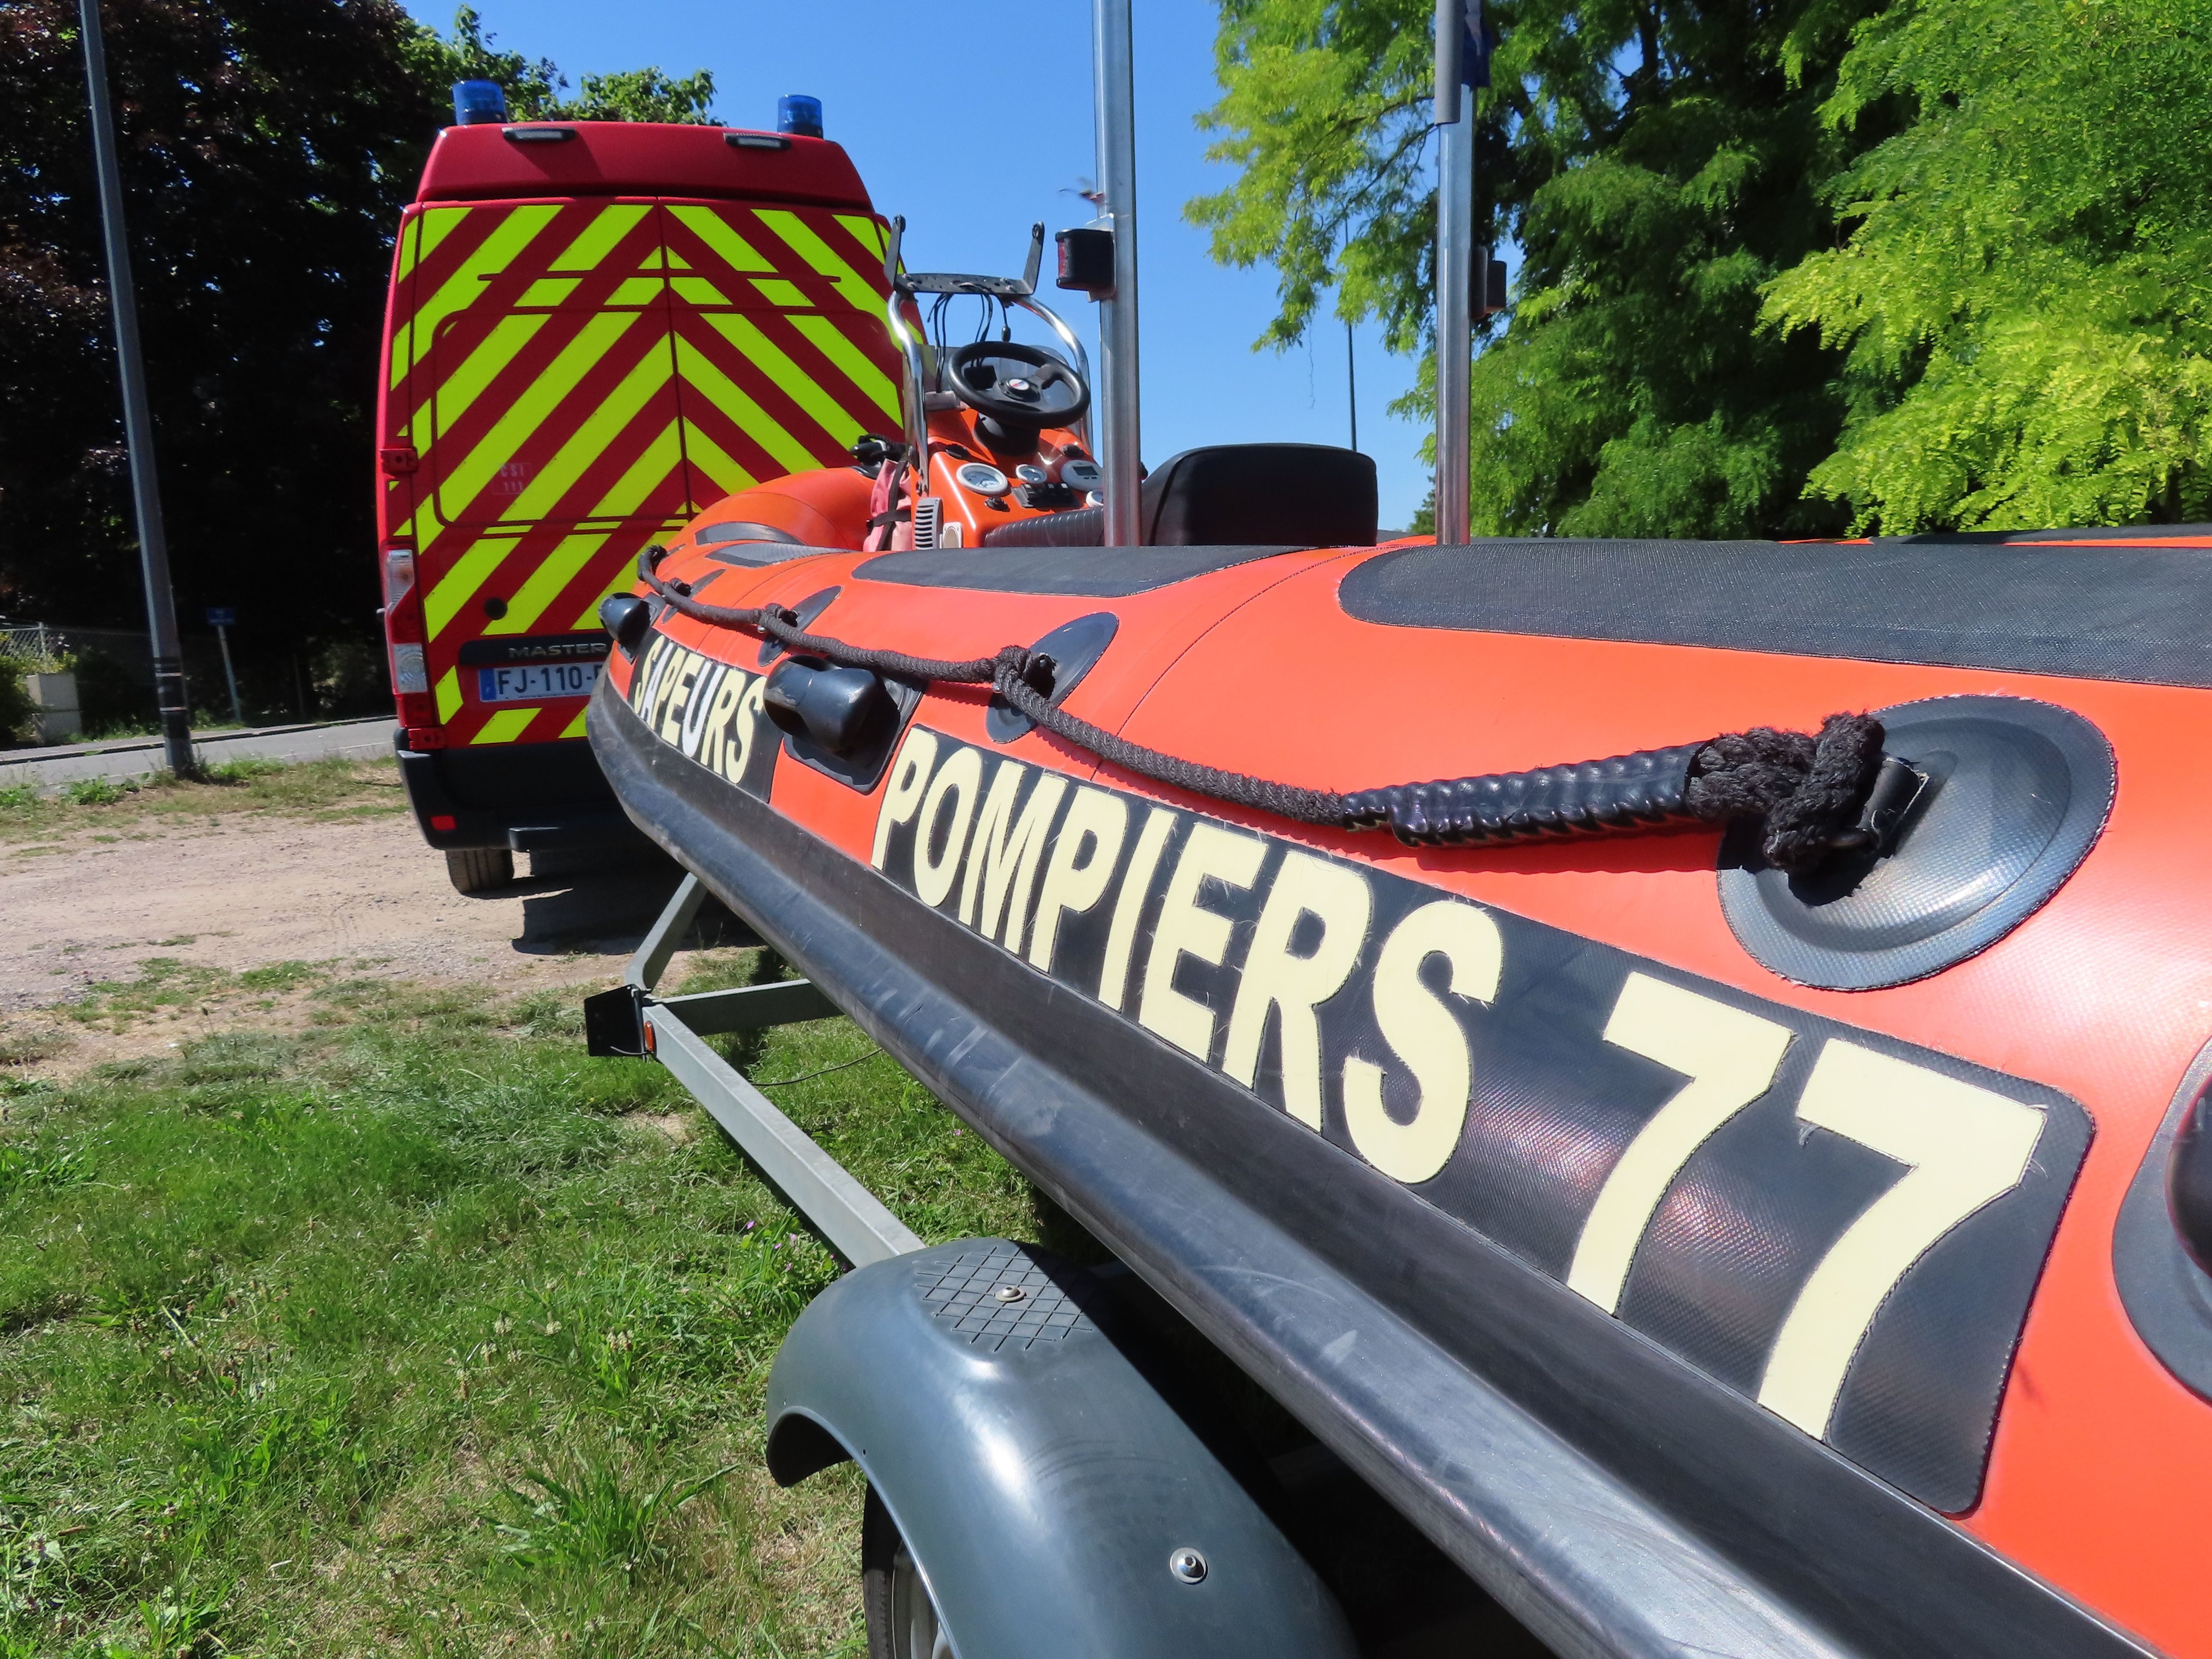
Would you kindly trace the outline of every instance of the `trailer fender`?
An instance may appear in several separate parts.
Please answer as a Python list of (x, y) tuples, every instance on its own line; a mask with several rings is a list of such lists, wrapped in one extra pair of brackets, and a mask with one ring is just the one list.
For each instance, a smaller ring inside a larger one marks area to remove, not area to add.
[(962, 1659), (1026, 1659), (1042, 1649), (1080, 1655), (1352, 1656), (1356, 1650), (1337, 1601), (1265, 1512), (1116, 1342), (1115, 1316), (1090, 1274), (1002, 1239), (960, 1242), (860, 1268), (821, 1294), (796, 1322), (775, 1359), (768, 1392), (768, 1468), (785, 1486), (847, 1458), (859, 1462), (910, 1550)]

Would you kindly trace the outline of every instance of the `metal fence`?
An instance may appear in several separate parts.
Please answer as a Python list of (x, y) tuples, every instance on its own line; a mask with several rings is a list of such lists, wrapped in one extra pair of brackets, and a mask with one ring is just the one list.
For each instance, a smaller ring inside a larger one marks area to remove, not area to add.
[(57, 667), (70, 647), (61, 634), (42, 623), (32, 626), (0, 628), (0, 662), (16, 673), (48, 672)]

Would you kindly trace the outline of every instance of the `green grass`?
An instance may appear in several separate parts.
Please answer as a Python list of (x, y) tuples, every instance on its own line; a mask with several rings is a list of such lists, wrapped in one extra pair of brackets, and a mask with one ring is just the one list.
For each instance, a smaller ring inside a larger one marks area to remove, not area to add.
[[(143, 1016), (191, 1007), (207, 1015), (233, 1015), (246, 1009), (265, 1012), (276, 1006), (278, 997), (298, 989), (313, 993), (307, 1016), (311, 1024), (327, 1025), (346, 1022), (367, 985), (374, 1000), (376, 982), (332, 979), (339, 963), (317, 964), (289, 960), (237, 972), (167, 956), (141, 959), (132, 979), (94, 981), (74, 1001), (60, 1006), (60, 1015), (76, 1024), (117, 1033), (128, 1030)], [(12, 1061), (6, 1035), (0, 1035), (0, 1066), (41, 1055), (33, 1054)], [(171, 946), (194, 943), (198, 936), (187, 935), (158, 942)], [(216, 1039), (218, 1048), (228, 1038)]]
[[(270, 984), (303, 988), (324, 1023), (301, 1032), (239, 1030), (60, 1086), (0, 1070), (0, 1659), (213, 1655), (858, 1655), (858, 1480), (848, 1468), (781, 1493), (760, 1469), (761, 1403), (767, 1369), (785, 1329), (837, 1267), (658, 1066), (584, 1057), (573, 993), (501, 1003), (279, 963)], [(767, 1082), (818, 1074), (774, 1091), (781, 1103), (925, 1237), (1065, 1234), (1018, 1175), (843, 1020), (771, 1031), (735, 1050)], [(716, 952), (684, 988), (756, 977), (757, 957)], [(108, 988), (106, 1006), (156, 1002), (176, 975), (157, 969), (138, 989)]]
[(275, 812), (290, 817), (330, 820), (402, 812), (406, 805), (395, 761), (337, 758), (294, 763), (249, 758), (210, 767), (200, 781), (181, 781), (165, 772), (132, 780), (81, 780), (53, 795), (44, 795), (27, 784), (0, 788), (0, 842), (40, 841), (77, 832), (120, 834), (160, 830), (185, 817), (216, 818), (243, 812)]

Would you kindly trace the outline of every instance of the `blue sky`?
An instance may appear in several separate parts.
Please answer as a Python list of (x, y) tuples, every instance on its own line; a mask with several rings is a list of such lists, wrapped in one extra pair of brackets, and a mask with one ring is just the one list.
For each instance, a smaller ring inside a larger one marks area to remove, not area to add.
[[(1073, 191), (1095, 175), (1088, 3), (1069, 0), (1024, 8), (951, 0), (921, 6), (863, 0), (810, 4), (740, 0), (477, 0), (485, 27), (501, 48), (553, 59), (568, 77), (653, 64), (680, 76), (702, 65), (714, 73), (717, 115), (731, 125), (772, 127), (779, 94), (807, 92), (823, 100), (826, 133), (852, 155), (880, 211), (907, 216), (908, 267), (1016, 274), (1030, 222), (1042, 218), (1049, 233), (1091, 216)], [(1279, 440), (1344, 444), (1347, 438), (1346, 337), (1340, 323), (1323, 321), (1309, 344), (1283, 354), (1249, 349), (1274, 310), (1274, 272), (1224, 269), (1209, 259), (1203, 234), (1182, 221), (1182, 204), (1227, 183), (1231, 170), (1206, 163), (1194, 117), (1218, 98), (1211, 52), (1217, 14), (1205, 0), (1135, 0), (1145, 456), (1153, 465), (1178, 449), (1209, 442)], [(1358, 336), (1359, 445), (1378, 462), (1382, 526), (1406, 525), (1428, 489), (1417, 451), (1425, 429), (1385, 412), (1414, 378), (1411, 362), (1386, 355), (1372, 328)], [(1088, 339), (1095, 337), (1090, 307), (1078, 294), (1046, 295)], [(446, 0), (407, 0), (415, 15), (443, 29), (452, 22)]]

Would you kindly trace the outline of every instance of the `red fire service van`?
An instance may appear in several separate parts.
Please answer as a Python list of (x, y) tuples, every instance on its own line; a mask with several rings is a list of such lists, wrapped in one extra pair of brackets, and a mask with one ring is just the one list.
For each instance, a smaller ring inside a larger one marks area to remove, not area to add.
[(585, 709), (609, 650), (597, 613), (602, 597), (631, 584), (641, 549), (731, 493), (791, 472), (853, 464), (852, 445), (866, 433), (899, 431), (898, 362), (885, 329), (884, 227), (847, 154), (821, 136), (813, 100), (786, 99), (783, 132), (641, 123), (508, 123), (501, 106), (471, 108), (456, 91), (465, 124), (441, 131), (398, 233), (388, 304), (379, 407), (378, 524), (401, 771), (417, 822), (464, 892), (509, 880), (514, 852), (588, 846), (630, 835), (584, 738)]

